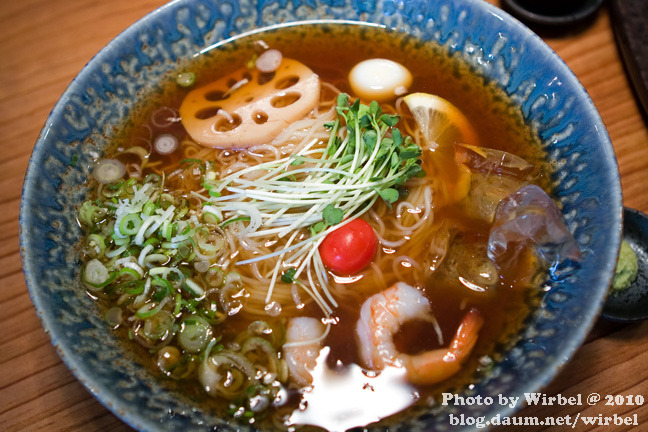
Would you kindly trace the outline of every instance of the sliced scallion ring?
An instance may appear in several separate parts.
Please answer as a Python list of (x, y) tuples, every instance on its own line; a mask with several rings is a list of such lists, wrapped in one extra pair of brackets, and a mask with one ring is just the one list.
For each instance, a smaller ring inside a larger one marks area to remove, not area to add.
[(123, 163), (115, 159), (101, 159), (95, 163), (92, 174), (95, 179), (101, 183), (106, 184), (112, 183), (122, 178), (126, 172), (126, 169)]
[(249, 352), (256, 350), (262, 352), (267, 356), (269, 368), (271, 372), (277, 373), (280, 367), (279, 363), (279, 359), (275, 349), (270, 342), (261, 337), (255, 336), (247, 339), (243, 342), (241, 349), (241, 353), (245, 355)]
[(154, 148), (157, 153), (163, 155), (167, 155), (172, 153), (179, 148), (179, 141), (174, 135), (168, 134), (161, 134), (155, 139), (154, 144)]
[(108, 324), (112, 327), (116, 327), (120, 325), (123, 321), (123, 312), (121, 308), (116, 306), (109, 309), (105, 314), (105, 318)]
[(146, 338), (150, 340), (157, 340), (166, 339), (173, 331), (173, 326), (175, 319), (169, 311), (163, 310), (151, 316), (147, 317), (142, 328), (143, 333)]
[(138, 282), (133, 282), (126, 284), (126, 285), (123, 289), (126, 294), (133, 295), (138, 295), (142, 293), (143, 293), (145, 284), (141, 281), (136, 281)]
[(121, 220), (119, 226), (119, 230), (122, 235), (132, 235), (137, 234), (143, 222), (139, 215), (135, 213), (131, 213), (124, 216)]
[(87, 238), (87, 244), (93, 253), (96, 258), (102, 258), (106, 250), (105, 242), (103, 237), (97, 234), (90, 234)]
[(178, 335), (178, 341), (185, 350), (191, 353), (196, 353), (201, 351), (207, 344), (211, 338), (212, 332), (210, 325), (204, 318), (196, 315), (192, 315), (183, 320)]
[(196, 81), (196, 74), (193, 72), (182, 72), (184, 73), (179, 73), (176, 77), (176, 82), (179, 86), (184, 87), (191, 87)]
[(164, 298), (157, 306), (154, 306), (154, 303), (147, 303), (142, 306), (138, 310), (135, 315), (139, 318), (143, 319), (151, 317), (160, 312), (168, 300), (168, 298)]
[(144, 205), (142, 212), (145, 216), (150, 216), (155, 213), (156, 208), (156, 204), (151, 201), (147, 201)]
[(141, 278), (141, 275), (134, 269), (128, 267), (124, 267), (120, 269), (118, 273), (118, 277), (122, 278), (123, 277), (127, 278), (127, 280), (137, 280)]
[(116, 272), (109, 272), (105, 265), (97, 259), (92, 259), (86, 263), (83, 272), (83, 280), (90, 291), (98, 291), (114, 280), (116, 276)]
[(161, 287), (166, 288), (170, 291), (173, 291), (173, 286), (168, 280), (156, 275), (153, 275), (152, 285), (156, 287)]
[(186, 279), (183, 288), (187, 291), (194, 297), (199, 298), (203, 296), (204, 296), (205, 292), (203, 288), (198, 285), (197, 283), (190, 279)]

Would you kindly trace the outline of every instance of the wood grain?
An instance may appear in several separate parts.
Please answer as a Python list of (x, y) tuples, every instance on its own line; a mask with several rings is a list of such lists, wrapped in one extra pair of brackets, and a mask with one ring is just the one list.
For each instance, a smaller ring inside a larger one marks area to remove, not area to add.
[[(0, 325), (0, 431), (127, 431), (132, 430), (96, 401), (64, 366), (43, 330), (31, 304), (21, 270), (18, 239), (18, 217), (22, 183), (32, 148), (51, 108), (78, 71), (107, 43), (133, 22), (163, 4), (163, 0), (0, 0)], [(648, 130), (635, 101), (615, 44), (607, 10), (603, 9), (588, 25), (563, 35), (542, 35), (550, 46), (563, 58), (580, 79), (599, 111), (610, 135), (617, 156), (626, 206), (648, 212)], [(548, 395), (585, 396), (590, 393), (631, 395), (641, 394), (648, 399), (648, 323), (621, 325), (600, 321), (593, 329), (586, 342), (545, 391)], [(640, 431), (648, 429), (648, 404), (636, 407), (570, 407), (550, 406), (526, 408), (517, 415), (537, 416), (637, 414), (639, 426), (604, 426), (589, 428), (579, 425), (575, 431)], [(539, 431), (568, 430), (548, 427), (518, 427), (510, 430)]]

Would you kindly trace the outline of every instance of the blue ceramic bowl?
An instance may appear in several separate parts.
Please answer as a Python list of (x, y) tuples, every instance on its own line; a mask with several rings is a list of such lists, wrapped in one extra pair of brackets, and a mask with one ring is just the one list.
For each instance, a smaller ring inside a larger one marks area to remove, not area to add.
[[(587, 93), (561, 59), (525, 27), (500, 10), (480, 0), (289, 0), (176, 0), (143, 18), (110, 43), (79, 73), (54, 108), (34, 148), (25, 181), (20, 216), (20, 239), (25, 278), (37, 312), (61, 357), (78, 379), (106, 406), (137, 430), (217, 430), (222, 431), (249, 430), (251, 426), (234, 425), (196, 409), (186, 397), (168, 391), (143, 367), (123, 356), (119, 343), (80, 285), (76, 245), (82, 235), (74, 217), (87, 192), (84, 182), (92, 159), (101, 154), (112, 132), (148, 85), (176, 68), (179, 61), (218, 41), (261, 27), (285, 22), (320, 19), (374, 22), (438, 44), (448, 53), (463, 58), (476, 72), (505, 91), (530, 125), (535, 128), (556, 170), (553, 179), (565, 219), (585, 255), (581, 268), (559, 282), (550, 282), (541, 307), (533, 312), (514, 347), (469, 389), (457, 389), (464, 395), (519, 396), (546, 386), (583, 341), (599, 313), (613, 274), (621, 233), (622, 204), (618, 170), (609, 137)], [(417, 407), (395, 430), (463, 430), (449, 424), (448, 415), (487, 416), (512, 414), (512, 409), (495, 405)]]

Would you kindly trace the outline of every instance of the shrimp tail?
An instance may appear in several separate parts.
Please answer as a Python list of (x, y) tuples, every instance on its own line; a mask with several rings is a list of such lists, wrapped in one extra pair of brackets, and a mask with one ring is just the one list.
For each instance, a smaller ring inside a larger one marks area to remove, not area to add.
[(471, 308), (467, 314), (466, 314), (457, 330), (455, 337), (452, 342), (448, 354), (451, 354), (458, 358), (459, 362), (463, 362), (469, 355), (477, 341), (479, 332), (483, 326), (484, 320), (480, 312), (475, 308)]
[(404, 354), (399, 355), (399, 359), (407, 371), (409, 381), (416, 384), (428, 385), (440, 382), (456, 374), (460, 369), (463, 363), (468, 357), (477, 341), (479, 332), (484, 322), (483, 318), (477, 309), (472, 308), (464, 317), (449, 348), (444, 348), (425, 352), (421, 354), (412, 356)]

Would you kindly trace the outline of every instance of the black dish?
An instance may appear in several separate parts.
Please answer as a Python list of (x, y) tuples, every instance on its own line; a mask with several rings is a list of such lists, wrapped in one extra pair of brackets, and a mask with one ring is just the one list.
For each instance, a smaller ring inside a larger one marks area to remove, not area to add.
[(607, 319), (619, 322), (632, 322), (647, 319), (648, 315), (648, 215), (633, 209), (624, 208), (624, 222), (623, 235), (625, 239), (636, 253), (638, 260), (639, 272), (637, 278), (628, 289), (618, 292), (610, 292), (603, 309), (602, 316)]
[(604, 0), (502, 0), (502, 7), (514, 16), (527, 24), (547, 26), (559, 26), (578, 23), (582, 22), (596, 12)]

